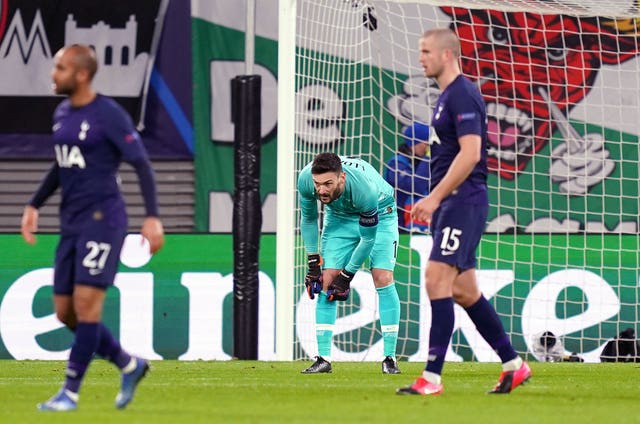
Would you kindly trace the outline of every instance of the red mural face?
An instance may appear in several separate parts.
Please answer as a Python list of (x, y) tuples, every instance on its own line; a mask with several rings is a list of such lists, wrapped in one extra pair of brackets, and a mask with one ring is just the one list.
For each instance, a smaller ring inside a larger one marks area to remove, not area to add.
[(490, 170), (507, 179), (512, 179), (527, 166), (532, 157), (546, 145), (559, 120), (566, 120), (570, 110), (586, 96), (591, 89), (601, 64), (616, 64), (632, 58), (637, 54), (637, 33), (630, 34), (624, 31), (625, 22), (591, 18), (579, 18), (560, 15), (544, 15), (520, 12), (512, 13), (446, 7), (441, 9), (453, 18), (451, 27), (460, 37), (462, 52), (462, 69), (464, 74), (479, 82), (487, 106), (488, 120), (488, 163)]

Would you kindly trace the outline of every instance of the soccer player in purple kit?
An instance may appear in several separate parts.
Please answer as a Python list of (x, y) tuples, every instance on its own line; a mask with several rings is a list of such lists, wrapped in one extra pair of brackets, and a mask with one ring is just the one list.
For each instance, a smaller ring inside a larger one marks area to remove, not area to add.
[(508, 393), (531, 377), (531, 371), (528, 365), (515, 351), (494, 308), (481, 293), (476, 280), (476, 250), (485, 227), (489, 207), (487, 185), (487, 122), (485, 102), (477, 86), (460, 73), (460, 41), (451, 29), (437, 28), (426, 31), (419, 40), (420, 62), (426, 77), (435, 79), (441, 91), (439, 98), (435, 105), (431, 125), (436, 134), (431, 147), (431, 188), (429, 194), (414, 205), (411, 213), (414, 218), (431, 223), (433, 245), (425, 273), (425, 283), (432, 310), (432, 321), (429, 339), (429, 355), (423, 374), (411, 385), (397, 390), (397, 394), (437, 395), (443, 392), (441, 376), (447, 349), (454, 327), (454, 301), (463, 307), (482, 336), (497, 353), (502, 361), (502, 372), (496, 385), (489, 393)]
[(114, 100), (99, 94), (92, 87), (92, 80), (97, 70), (97, 59), (92, 49), (83, 45), (72, 45), (61, 49), (55, 56), (52, 76), (55, 93), (68, 96), (57, 108), (53, 117), (53, 141), (56, 159), (24, 210), (20, 231), (27, 244), (35, 243), (34, 233), (37, 229), (38, 210), (57, 188), (61, 188), (60, 221), (60, 239), (55, 256), (53, 295), (56, 316), (75, 334), (67, 365), (65, 382), (61, 390), (50, 399), (38, 405), (38, 409), (49, 411), (67, 411), (77, 409), (78, 394), (83, 377), (94, 355), (99, 355), (115, 364), (121, 370), (121, 388), (115, 399), (115, 407), (124, 408), (132, 399), (137, 385), (149, 369), (148, 360), (129, 355), (101, 321), (106, 289), (112, 285), (117, 271), (120, 253), (127, 230), (127, 215), (117, 176), (118, 169), (122, 161), (130, 163), (136, 170), (147, 213), (140, 233), (149, 241), (151, 254), (157, 252), (164, 244), (164, 231), (158, 213), (154, 175), (146, 152), (129, 116)]

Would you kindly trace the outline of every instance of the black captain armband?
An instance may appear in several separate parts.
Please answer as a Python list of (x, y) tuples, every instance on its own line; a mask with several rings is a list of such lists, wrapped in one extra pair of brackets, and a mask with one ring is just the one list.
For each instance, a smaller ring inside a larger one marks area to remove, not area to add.
[(373, 215), (370, 215), (360, 214), (359, 223), (361, 226), (368, 227), (376, 226), (377, 225), (379, 220), (378, 213), (377, 211), (374, 211)]

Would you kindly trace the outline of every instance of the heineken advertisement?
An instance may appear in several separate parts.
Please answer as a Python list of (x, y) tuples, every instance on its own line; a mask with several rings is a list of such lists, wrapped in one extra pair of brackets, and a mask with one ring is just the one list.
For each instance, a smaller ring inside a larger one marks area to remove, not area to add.
[[(617, 334), (620, 327), (634, 326), (638, 315), (638, 238), (634, 236), (501, 236), (485, 236), (482, 244), (478, 275), (484, 294), (494, 302), (517, 349), (522, 352), (528, 351), (531, 336), (543, 330), (552, 330), (564, 339), (566, 349), (584, 355), (587, 360), (596, 360), (606, 339)], [(121, 256), (122, 265), (114, 287), (108, 291), (103, 320), (127, 349), (151, 359), (226, 360), (232, 357), (233, 257), (231, 235), (168, 235), (165, 247), (151, 259), (141, 251), (138, 239), (130, 235)], [(66, 359), (72, 336), (55, 317), (51, 300), (52, 260), (58, 236), (40, 235), (35, 246), (26, 245), (19, 235), (0, 235), (0, 358), (33, 359)], [(398, 264), (416, 264), (410, 267), (398, 266), (396, 276), (401, 299), (410, 306), (402, 308), (399, 355), (414, 361), (425, 360), (430, 315), (426, 298), (420, 280), (430, 242), (430, 237), (402, 235)], [(380, 341), (371, 335), (375, 321), (375, 298), (367, 294), (371, 291), (370, 275), (362, 270), (354, 281), (353, 306), (341, 309), (336, 328), (335, 359), (363, 360), (358, 356)], [(275, 235), (264, 235), (261, 240), (259, 281), (260, 288), (259, 359), (275, 360)], [(497, 359), (479, 337), (462, 311), (457, 309), (456, 328), (448, 359), (490, 361)], [(296, 293), (296, 339), (307, 356), (314, 356), (314, 329), (300, 323), (313, 321), (315, 304), (302, 293)], [(359, 343), (351, 344), (341, 343), (347, 333)]]

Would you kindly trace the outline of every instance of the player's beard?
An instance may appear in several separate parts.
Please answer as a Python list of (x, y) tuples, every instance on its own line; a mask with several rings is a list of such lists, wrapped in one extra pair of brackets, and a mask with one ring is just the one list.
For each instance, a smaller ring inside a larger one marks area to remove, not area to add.
[(332, 195), (325, 195), (323, 196), (319, 196), (319, 200), (324, 204), (328, 204), (332, 202), (333, 200)]
[(73, 94), (76, 90), (75, 84), (72, 82), (63, 83), (65, 82), (56, 83), (55, 80), (52, 85), (53, 85), (53, 89), (55, 93), (55, 94), (68, 96)]
[(432, 67), (427, 68), (423, 68), (423, 73), (426, 78), (432, 78), (437, 80), (441, 73), (442, 72), (437, 69), (433, 69), (436, 68), (432, 66)]
[(442, 75), (444, 71), (444, 67), (441, 61), (433, 60), (425, 66), (423, 64), (423, 73), (425, 77), (430, 78), (437, 80)]
[(319, 196), (320, 201), (324, 204), (328, 204), (332, 202), (340, 197), (344, 191), (344, 186), (339, 186), (341, 187), (336, 187), (336, 189), (331, 193), (325, 196)]

